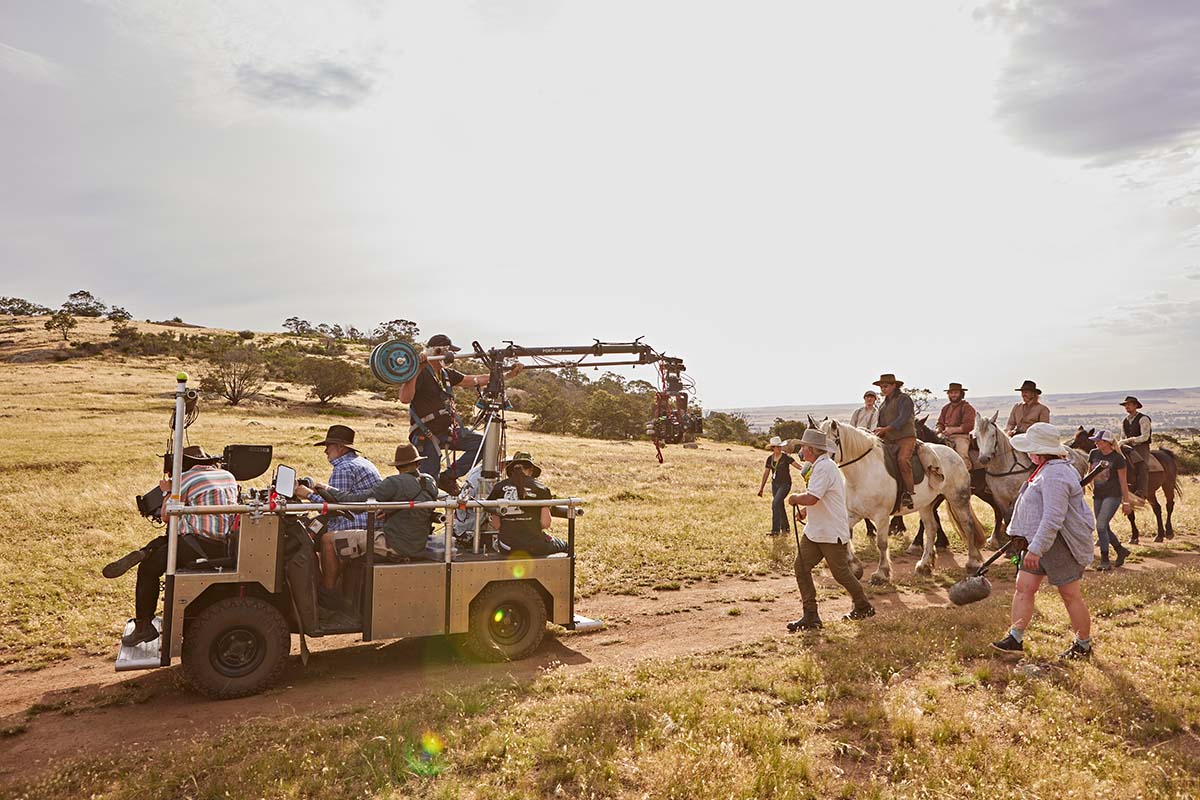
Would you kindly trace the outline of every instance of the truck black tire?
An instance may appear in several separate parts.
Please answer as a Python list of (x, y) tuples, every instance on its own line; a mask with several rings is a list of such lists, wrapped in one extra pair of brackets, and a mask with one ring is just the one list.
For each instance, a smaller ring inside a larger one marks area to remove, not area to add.
[(467, 650), (481, 660), (504, 661), (521, 659), (531, 654), (540, 644), (544, 636), (547, 617), (545, 605), (539, 592), (527, 582), (507, 582), (491, 583), (472, 601), (469, 611), (469, 629), (464, 641)]
[(290, 652), (291, 636), (287, 622), (277, 608), (263, 599), (252, 597), (234, 597), (220, 600), (200, 613), (185, 630), (181, 658), (184, 677), (193, 688), (211, 699), (230, 699), (259, 693), (268, 687), (279, 675)]

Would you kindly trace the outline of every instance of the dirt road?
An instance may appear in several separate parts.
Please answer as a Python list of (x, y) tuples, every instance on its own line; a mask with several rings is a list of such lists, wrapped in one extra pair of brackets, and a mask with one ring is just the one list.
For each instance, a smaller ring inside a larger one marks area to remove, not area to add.
[[(282, 719), (344, 708), (384, 704), (433, 687), (460, 685), (501, 678), (530, 679), (544, 669), (585, 669), (593, 665), (620, 665), (655, 657), (672, 657), (714, 651), (783, 634), (785, 623), (799, 614), (799, 599), (792, 576), (773, 576), (756, 579), (730, 579), (647, 596), (595, 596), (579, 602), (578, 612), (606, 621), (606, 629), (588, 634), (552, 633), (534, 657), (517, 663), (480, 665), (457, 661), (441, 639), (364, 644), (351, 636), (309, 640), (314, 654), (306, 668), (293, 656), (277, 688), (259, 696), (215, 703), (177, 685), (177, 668), (141, 673), (115, 674), (111, 659), (75, 659), (38, 672), (7, 674), (0, 683), (0, 786), (18, 778), (26, 782), (64, 757), (102, 754), (191, 739), (252, 718)], [(873, 597), (880, 615), (910, 608), (949, 605), (944, 588), (919, 592), (904, 589)], [(823, 617), (832, 622), (851, 607), (848, 599), (825, 572), (819, 584), (830, 599), (823, 603)], [(1128, 570), (1167, 569), (1200, 563), (1200, 553), (1180, 553), (1130, 564)], [(906, 583), (916, 559), (906, 556), (895, 561), (897, 580)], [(997, 580), (995, 594), (1008, 594), (1011, 585)], [(950, 569), (949, 556), (942, 555), (938, 567)], [(963, 556), (953, 556), (961, 568)]]

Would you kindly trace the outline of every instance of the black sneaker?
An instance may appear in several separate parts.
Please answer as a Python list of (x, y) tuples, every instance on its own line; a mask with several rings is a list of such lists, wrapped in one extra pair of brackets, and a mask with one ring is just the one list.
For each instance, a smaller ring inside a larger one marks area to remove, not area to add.
[(1117, 554), (1114, 566), (1116, 568), (1120, 568), (1124, 563), (1126, 559), (1130, 554), (1130, 550), (1116, 543), (1115, 548)]
[(160, 634), (151, 620), (135, 620), (135, 625), (133, 630), (122, 637), (121, 642), (123, 646), (131, 647), (146, 642), (152, 641), (158, 638)]
[(842, 616), (843, 621), (858, 621), (866, 619), (875, 615), (875, 609), (869, 604), (861, 608), (855, 608), (850, 612)]
[(106, 565), (102, 570), (102, 574), (105, 578), (112, 579), (116, 578), (122, 575), (145, 559), (147, 555), (146, 551), (142, 549), (138, 549), (133, 551), (122, 557)]
[(1066, 660), (1085, 660), (1090, 658), (1092, 654), (1092, 647), (1083, 647), (1078, 641), (1074, 641), (1070, 647), (1060, 655), (1060, 658)]
[(787, 623), (787, 628), (788, 632), (795, 632), (805, 630), (817, 630), (822, 628), (824, 625), (816, 613), (806, 613), (799, 619)]
[(1003, 639), (992, 643), (991, 647), (1000, 652), (1008, 654), (1023, 654), (1023, 643), (1016, 640), (1010, 633)]
[(1112, 563), (1106, 558), (1102, 558), (1100, 562), (1096, 565), (1096, 571), (1101, 572), (1111, 571), (1113, 567)]

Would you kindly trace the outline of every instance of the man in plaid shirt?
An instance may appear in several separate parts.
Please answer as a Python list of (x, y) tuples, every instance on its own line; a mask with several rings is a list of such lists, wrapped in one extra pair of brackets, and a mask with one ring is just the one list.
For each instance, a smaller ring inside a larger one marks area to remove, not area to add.
[[(354, 446), (355, 431), (347, 426), (333, 425), (328, 430), (326, 437), (315, 445), (325, 447), (325, 454), (333, 468), (328, 484), (332, 489), (354, 493), (365, 492), (381, 482), (382, 478), (378, 470), (371, 461), (358, 453)], [(332, 536), (326, 535), (321, 542), (322, 589), (332, 590), (336, 588), (340, 567)], [(354, 515), (352, 520), (339, 517), (329, 521), (327, 529), (329, 533), (342, 530), (365, 529), (367, 525), (367, 513)]]

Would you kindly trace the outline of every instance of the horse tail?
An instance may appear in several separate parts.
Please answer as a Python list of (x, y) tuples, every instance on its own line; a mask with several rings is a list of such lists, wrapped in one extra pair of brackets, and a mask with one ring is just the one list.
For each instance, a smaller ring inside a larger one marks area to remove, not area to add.
[(1178, 461), (1175, 455), (1172, 451), (1165, 449), (1154, 450), (1152, 454), (1159, 458), (1160, 462), (1164, 462), (1164, 472), (1170, 473), (1172, 480), (1172, 489), (1175, 495), (1180, 498), (1184, 497), (1183, 487), (1180, 481), (1180, 471), (1178, 465)]
[(950, 513), (951, 520), (957, 531), (964, 541), (968, 541), (968, 536), (974, 539), (976, 547), (984, 547), (987, 537), (981, 522), (976, 515), (970, 501), (970, 497), (968, 493), (965, 504), (968, 518), (966, 521), (971, 525), (969, 532), (963, 521), (959, 519), (955, 511), (955, 503), (949, 502), (945, 504)]

